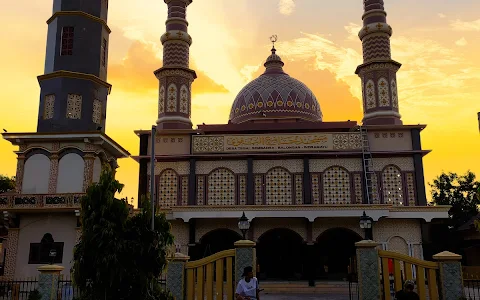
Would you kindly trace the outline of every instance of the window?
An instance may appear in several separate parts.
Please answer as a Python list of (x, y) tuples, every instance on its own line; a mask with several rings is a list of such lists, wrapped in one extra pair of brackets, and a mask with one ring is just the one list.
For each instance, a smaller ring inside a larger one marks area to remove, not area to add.
[(102, 66), (106, 66), (107, 49), (107, 43), (106, 39), (103, 39), (102, 47), (101, 52), (102, 50)]
[(73, 55), (74, 34), (74, 27), (69, 26), (71, 27), (63, 27), (62, 29), (61, 50), (61, 55)]
[[(31, 243), (30, 246), (29, 260), (28, 264), (39, 264), (58, 263), (62, 263), (63, 257), (64, 242), (55, 242), (51, 234), (47, 232), (43, 237), (40, 243)], [(56, 250), (56, 256), (51, 258), (50, 254), (51, 250)]]

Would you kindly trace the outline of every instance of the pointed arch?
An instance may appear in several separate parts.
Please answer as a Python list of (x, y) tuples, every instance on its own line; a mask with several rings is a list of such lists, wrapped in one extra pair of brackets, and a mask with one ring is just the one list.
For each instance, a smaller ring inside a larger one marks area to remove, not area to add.
[(172, 169), (166, 169), (159, 175), (158, 194), (159, 207), (171, 207), (177, 205), (178, 193), (178, 174)]
[(207, 201), (208, 205), (236, 205), (236, 189), (235, 174), (230, 169), (224, 168), (216, 168), (208, 175), (207, 182), (208, 191), (207, 196)]
[(266, 205), (289, 205), (293, 204), (293, 200), (292, 193), (293, 190), (292, 177), (291, 173), (286, 169), (282, 167), (274, 167), (268, 171), (265, 178), (266, 194)]
[(388, 165), (383, 169), (382, 174), (382, 185), (384, 202), (385, 204), (398, 205), (403, 206), (404, 204), (403, 181), (401, 172), (400, 168), (395, 165)]
[(176, 112), (177, 110), (177, 105), (178, 91), (177, 86), (173, 83), (172, 83), (168, 86), (167, 97), (167, 104), (166, 111), (169, 112)]
[(189, 91), (186, 85), (182, 85), (180, 89), (180, 112), (186, 114), (188, 114), (189, 109), (189, 105), (188, 101), (189, 97)]
[(325, 170), (323, 174), (323, 204), (351, 204), (351, 185), (350, 174), (347, 169), (339, 166), (332, 166)]
[(375, 85), (374, 81), (370, 79), (370, 80), (367, 81), (365, 87), (365, 94), (366, 104), (365, 104), (367, 109), (371, 109), (376, 108), (376, 98)]
[(378, 80), (378, 93), (379, 103), (379, 107), (387, 107), (391, 105), (390, 101), (389, 86), (388, 81), (383, 77)]

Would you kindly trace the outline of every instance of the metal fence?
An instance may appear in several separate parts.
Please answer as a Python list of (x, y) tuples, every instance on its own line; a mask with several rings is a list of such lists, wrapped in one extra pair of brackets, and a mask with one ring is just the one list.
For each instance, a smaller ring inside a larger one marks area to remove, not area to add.
[(480, 279), (478, 280), (464, 279), (464, 291), (466, 299), (471, 300), (480, 300)]
[(28, 280), (4, 280), (0, 281), (0, 300), (27, 300), (30, 294), (31, 293), (37, 290), (38, 284), (38, 279), (30, 279)]

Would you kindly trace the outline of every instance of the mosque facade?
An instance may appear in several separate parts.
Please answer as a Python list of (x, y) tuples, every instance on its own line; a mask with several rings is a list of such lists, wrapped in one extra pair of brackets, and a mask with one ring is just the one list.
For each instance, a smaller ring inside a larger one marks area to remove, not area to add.
[[(155, 72), (159, 85), (158, 114), (155, 139), (151, 138), (151, 131), (135, 131), (140, 140), (140, 154), (134, 157), (140, 164), (139, 181), (139, 199), (149, 194), (150, 177), (154, 176), (157, 209), (166, 214), (171, 223), (176, 245), (175, 250), (196, 259), (233, 247), (235, 241), (243, 238), (236, 222), (243, 213), (252, 223), (246, 237), (256, 242), (258, 277), (264, 279), (301, 279), (314, 274), (315, 278), (341, 278), (347, 272), (350, 259), (354, 256), (354, 243), (365, 238), (365, 233), (358, 225), (363, 212), (373, 220), (373, 238), (383, 248), (422, 258), (423, 225), (447, 217), (448, 208), (427, 206), (422, 160), (430, 151), (422, 148), (420, 134), (426, 126), (402, 124), (396, 75), (402, 65), (392, 59), (390, 43), (392, 28), (387, 22), (383, 0), (364, 0), (363, 27), (359, 34), (363, 47), (363, 63), (356, 69), (362, 88), (363, 119), (360, 124), (353, 121), (324, 122), (321, 105), (308, 87), (285, 72), (284, 63), (274, 47), (264, 63), (265, 72), (245, 86), (234, 100), (227, 124), (200, 125), (194, 130), (191, 121), (191, 104), (192, 82), (196, 79), (195, 71), (189, 68), (189, 48), (193, 40), (187, 29), (186, 11), (192, 0), (164, 0), (168, 6), (166, 31), (161, 38), (163, 46), (163, 66)], [(155, 143), (154, 175), (150, 171), (150, 152), (152, 139)]]

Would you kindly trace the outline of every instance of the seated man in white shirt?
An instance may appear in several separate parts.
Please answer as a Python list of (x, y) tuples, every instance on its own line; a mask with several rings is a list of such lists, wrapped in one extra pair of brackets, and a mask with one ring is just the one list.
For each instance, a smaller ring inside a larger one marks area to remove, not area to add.
[(236, 289), (235, 298), (237, 300), (259, 300), (259, 289), (258, 282), (257, 278), (253, 277), (253, 267), (245, 267), (242, 276), (243, 277), (239, 282)]

